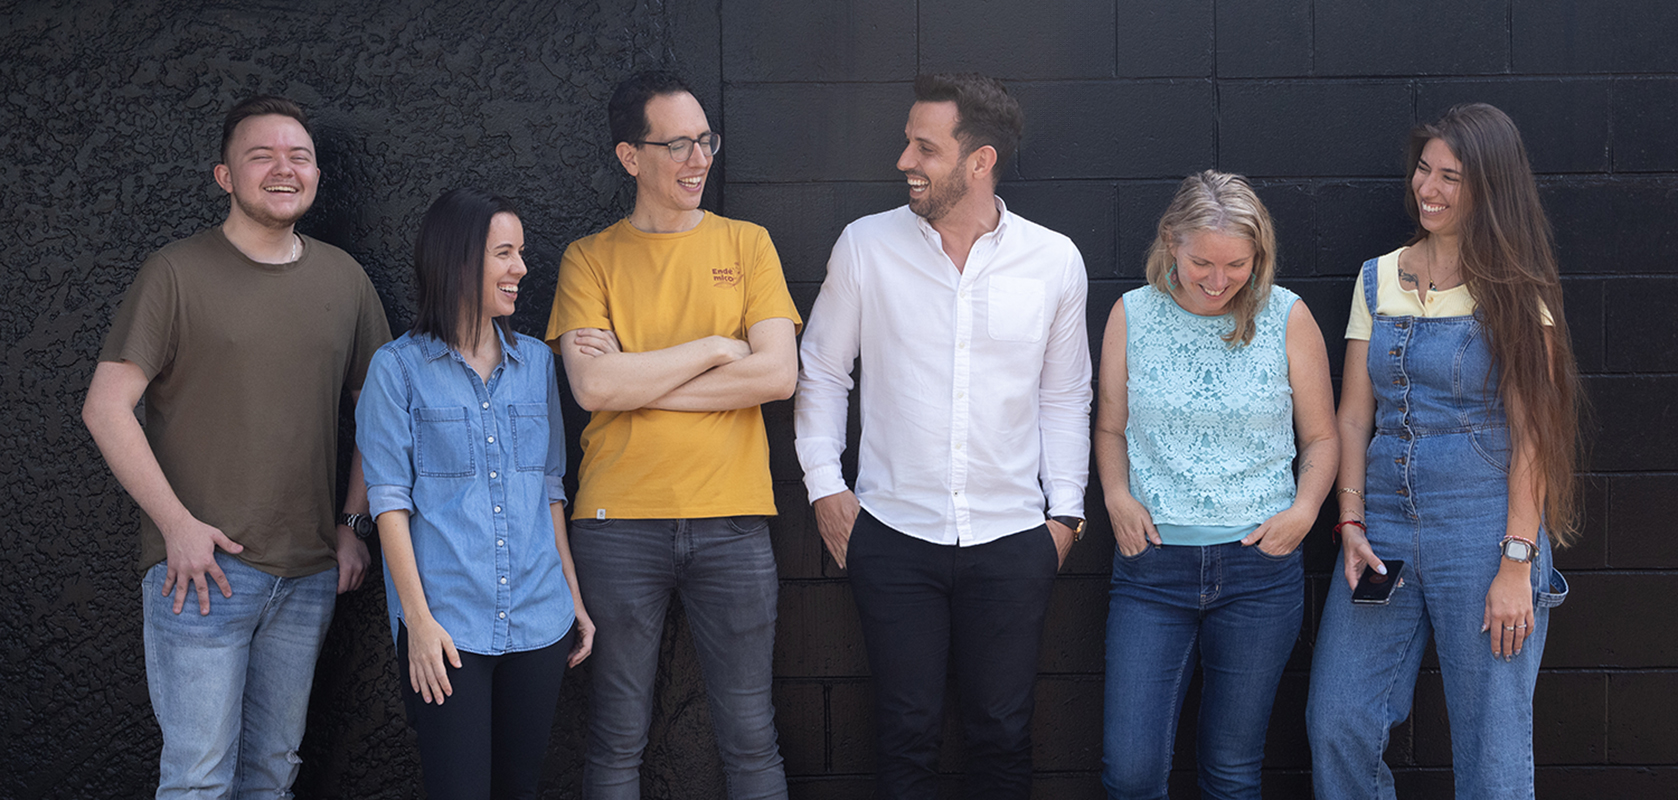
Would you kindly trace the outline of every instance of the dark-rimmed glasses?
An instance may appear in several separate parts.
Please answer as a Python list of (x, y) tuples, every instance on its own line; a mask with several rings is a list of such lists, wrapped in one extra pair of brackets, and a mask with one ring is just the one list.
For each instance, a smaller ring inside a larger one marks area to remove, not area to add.
[(641, 140), (633, 143), (637, 145), (656, 145), (666, 147), (672, 160), (679, 163), (687, 162), (693, 153), (693, 145), (697, 143), (706, 149), (708, 155), (714, 156), (720, 151), (721, 143), (720, 134), (714, 132), (705, 134), (698, 138), (686, 137), (681, 137), (664, 142)]

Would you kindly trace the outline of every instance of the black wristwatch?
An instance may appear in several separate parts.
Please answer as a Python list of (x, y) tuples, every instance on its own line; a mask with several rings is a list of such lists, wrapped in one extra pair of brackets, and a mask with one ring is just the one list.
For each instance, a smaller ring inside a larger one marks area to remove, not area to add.
[(376, 526), (373, 519), (366, 514), (354, 513), (343, 513), (338, 516), (338, 525), (349, 526), (358, 538), (364, 540), (370, 538), (376, 531)]
[(1074, 542), (1080, 541), (1084, 536), (1087, 523), (1085, 519), (1071, 516), (1054, 516), (1049, 519), (1070, 528), (1074, 531)]

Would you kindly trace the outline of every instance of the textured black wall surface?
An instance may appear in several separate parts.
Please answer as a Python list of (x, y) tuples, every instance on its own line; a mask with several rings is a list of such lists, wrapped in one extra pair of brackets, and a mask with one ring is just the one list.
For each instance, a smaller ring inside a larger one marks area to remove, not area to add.
[[(916, 71), (975, 68), (1007, 79), (1028, 113), (1026, 141), (1001, 193), (1015, 211), (1073, 236), (1090, 267), (1092, 340), (1121, 291), (1137, 285), (1152, 226), (1182, 174), (1209, 166), (1253, 175), (1279, 223), (1283, 283), (1307, 298), (1337, 362), (1355, 268), (1405, 238), (1399, 155), (1406, 129), (1461, 100), (1489, 100), (1521, 124), (1559, 240), (1570, 321), (1600, 427), (1588, 471), (1586, 539), (1558, 558), (1574, 589), (1555, 615), (1535, 703), (1540, 796), (1663, 797), (1678, 793), (1678, 646), (1670, 635), (1678, 553), (1664, 510), (1678, 494), (1678, 328), (1668, 320), (1678, 295), (1678, 150), (1669, 131), (1678, 115), (1678, 7), (1661, 0), (1509, 0), (1093, 2), (650, 0), (339, 3), (131, 2), (0, 3), (0, 340), (0, 554), (0, 797), (147, 796), (160, 743), (146, 696), (140, 642), (134, 506), (107, 472), (77, 414), (114, 306), (148, 252), (222, 219), (226, 201), (210, 179), (223, 111), (234, 98), (257, 90), (289, 94), (312, 110), (324, 178), (304, 231), (347, 249), (366, 266), (398, 330), (411, 319), (407, 255), (420, 213), (442, 189), (472, 183), (510, 195), (523, 206), (532, 273), (516, 326), (540, 334), (564, 244), (622, 216), (629, 193), (604, 141), (604, 101), (613, 83), (632, 68), (672, 63), (690, 75), (728, 144), (714, 172), (709, 208), (766, 225), (777, 241), (796, 300), (808, 311), (833, 239), (850, 219), (904, 202), (895, 159)], [(867, 797), (873, 757), (870, 682), (847, 583), (815, 536), (793, 451), (789, 403), (767, 408), (781, 516), (773, 526), (783, 580), (775, 687), (782, 743), (796, 798)], [(317, 673), (299, 797), (418, 797), (418, 762), (398, 703), (380, 581), (343, 598)], [(1089, 498), (1093, 534), (1073, 551), (1059, 583), (1042, 656), (1036, 738), (1040, 797), (1098, 797), (1102, 647), (1111, 541), (1097, 490)], [(670, 624), (645, 787), (649, 797), (721, 797), (704, 696), (680, 615)], [(1450, 755), (1440, 679), (1431, 661), (1389, 752), (1404, 797), (1449, 797)], [(1278, 697), (1267, 756), (1267, 796), (1304, 797), (1310, 774), (1302, 720), (1315, 613), (1311, 614)], [(588, 665), (568, 676), (545, 773), (549, 797), (576, 797)], [(1335, 557), (1324, 528), (1307, 541), (1311, 609), (1320, 608)], [(1193, 797), (1193, 708), (1180, 731), (1175, 790)], [(953, 785), (961, 767), (959, 733), (951, 726), (946, 752)]]

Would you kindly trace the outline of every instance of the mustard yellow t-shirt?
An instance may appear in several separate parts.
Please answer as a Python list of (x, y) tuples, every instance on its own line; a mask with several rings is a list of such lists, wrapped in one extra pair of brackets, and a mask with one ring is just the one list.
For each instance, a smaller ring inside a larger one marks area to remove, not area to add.
[[(789, 295), (777, 253), (765, 228), (707, 213), (697, 227), (681, 233), (655, 234), (636, 230), (627, 219), (571, 244), (563, 256), (546, 339), (556, 349), (561, 334), (581, 328), (612, 329), (625, 352), (652, 352), (716, 334), (745, 340), (750, 326), (772, 317), (802, 321)], [(656, 410), (596, 411), (582, 434), (583, 455), (574, 510), (575, 518), (697, 518), (776, 513), (768, 461), (768, 442), (759, 406), (730, 411), (694, 412)]]
[[(1477, 306), (1466, 285), (1461, 284), (1442, 290), (1430, 290), (1424, 303), (1417, 290), (1403, 287), (1398, 275), (1399, 257), (1406, 247), (1401, 247), (1377, 259), (1377, 307), (1374, 312), (1383, 316), (1446, 317), (1473, 315)], [(1369, 341), (1372, 331), (1372, 316), (1365, 301), (1362, 270), (1355, 283), (1345, 339)], [(1546, 325), (1552, 324), (1549, 309), (1542, 308), (1543, 320)]]

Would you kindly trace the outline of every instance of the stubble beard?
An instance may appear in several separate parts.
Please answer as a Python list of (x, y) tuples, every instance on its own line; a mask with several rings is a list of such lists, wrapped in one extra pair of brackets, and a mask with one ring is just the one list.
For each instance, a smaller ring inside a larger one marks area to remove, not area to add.
[(928, 196), (918, 201), (911, 199), (909, 204), (912, 211), (930, 222), (934, 222), (946, 215), (965, 197), (970, 188), (967, 182), (953, 175), (946, 182), (932, 186)]
[(292, 227), (313, 205), (305, 206), (294, 215), (287, 217), (280, 217), (259, 206), (248, 204), (237, 193), (233, 193), (233, 200), (243, 215), (257, 225), (274, 230), (282, 230)]

